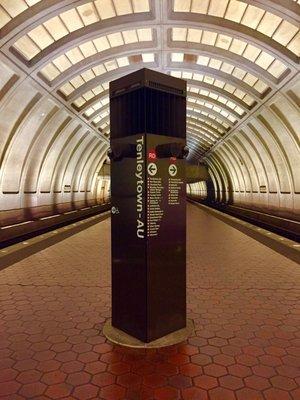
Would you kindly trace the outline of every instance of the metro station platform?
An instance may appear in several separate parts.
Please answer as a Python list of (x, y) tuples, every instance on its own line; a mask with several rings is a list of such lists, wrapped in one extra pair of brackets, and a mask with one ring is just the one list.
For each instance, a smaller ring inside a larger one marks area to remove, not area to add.
[[(103, 325), (110, 314), (110, 222), (108, 218), (3, 269), (0, 273), (0, 400), (43, 399), (164, 400), (261, 400), (300, 400), (300, 269), (297, 263), (276, 252), (196, 206), (188, 205), (188, 290), (188, 317), (194, 321), (195, 333), (185, 343), (160, 349), (136, 350), (110, 344), (102, 334)], [(30, 240), (17, 246), (30, 246)]]

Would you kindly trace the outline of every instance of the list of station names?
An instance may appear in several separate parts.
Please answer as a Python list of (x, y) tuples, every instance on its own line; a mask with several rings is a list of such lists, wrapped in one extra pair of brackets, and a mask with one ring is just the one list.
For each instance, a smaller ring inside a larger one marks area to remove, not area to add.
[(148, 193), (147, 197), (148, 209), (147, 216), (148, 214), (148, 232), (147, 236), (152, 237), (158, 236), (159, 229), (164, 212), (162, 208), (163, 191), (164, 189), (162, 181), (162, 178), (158, 177), (148, 177)]
[(174, 178), (170, 177), (168, 181), (168, 204), (171, 205), (179, 205), (180, 203), (180, 197), (179, 199), (180, 192), (184, 183), (180, 178)]

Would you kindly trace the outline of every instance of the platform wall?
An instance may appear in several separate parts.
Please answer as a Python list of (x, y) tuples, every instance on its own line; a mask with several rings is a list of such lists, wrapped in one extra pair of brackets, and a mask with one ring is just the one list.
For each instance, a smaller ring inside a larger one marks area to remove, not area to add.
[(3, 57), (0, 57), (0, 216), (1, 226), (33, 218), (37, 218), (100, 203), (108, 199), (109, 191), (109, 177), (101, 173), (101, 168), (107, 157), (108, 141), (98, 132), (93, 130), (80, 118), (63, 106), (60, 101), (55, 95), (50, 93)]
[(278, 93), (266, 104), (261, 107), (246, 123), (240, 125), (237, 130), (226, 138), (209, 153), (206, 159), (215, 190), (215, 196), (218, 201), (227, 202), (281, 216), (299, 220), (300, 202), (300, 152), (299, 148), (300, 128), (300, 114), (299, 110), (300, 84), (299, 79), (293, 81), (285, 88), (284, 92)]
[(188, 198), (200, 200), (203, 200), (207, 198), (207, 185), (205, 181), (199, 181), (199, 182), (188, 184), (187, 185), (187, 194)]

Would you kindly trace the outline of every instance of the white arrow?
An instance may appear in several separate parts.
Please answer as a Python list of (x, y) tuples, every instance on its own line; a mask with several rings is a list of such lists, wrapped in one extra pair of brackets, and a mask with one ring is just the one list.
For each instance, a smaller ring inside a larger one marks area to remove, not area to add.
[(175, 164), (171, 164), (169, 167), (169, 172), (170, 176), (176, 176), (177, 172), (177, 168)]
[(151, 176), (155, 176), (157, 172), (157, 165), (154, 163), (149, 163), (148, 166), (147, 171), (148, 169), (148, 174)]

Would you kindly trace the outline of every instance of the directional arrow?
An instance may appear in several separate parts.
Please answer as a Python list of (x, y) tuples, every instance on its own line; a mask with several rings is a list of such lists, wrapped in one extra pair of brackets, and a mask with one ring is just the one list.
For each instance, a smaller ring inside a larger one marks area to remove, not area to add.
[(157, 172), (157, 165), (154, 163), (149, 163), (148, 166), (147, 171), (148, 169), (148, 174), (151, 176), (155, 176)]
[(177, 172), (177, 168), (175, 164), (170, 164), (169, 168), (169, 172), (170, 176), (174, 177), (175, 175), (176, 177)]

